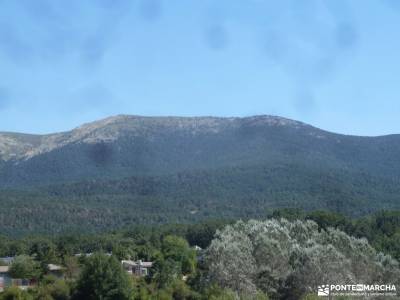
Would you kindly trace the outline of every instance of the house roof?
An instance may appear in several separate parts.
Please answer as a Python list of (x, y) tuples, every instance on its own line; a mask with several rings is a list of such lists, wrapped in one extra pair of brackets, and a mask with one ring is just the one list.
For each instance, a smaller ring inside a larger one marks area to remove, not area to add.
[(7, 273), (9, 270), (9, 266), (0, 266), (0, 273)]
[(125, 265), (134, 266), (151, 267), (152, 267), (153, 263), (154, 262), (149, 262), (139, 261), (141, 260), (137, 261), (127, 260), (122, 260), (121, 263)]
[(151, 262), (141, 262), (141, 266), (146, 267), (152, 267), (153, 263)]
[(48, 264), (48, 270), (51, 271), (58, 271), (63, 269), (63, 267), (58, 265), (52, 264)]
[(120, 262), (124, 265), (135, 266), (137, 265), (135, 261), (129, 260), (123, 260)]
[[(93, 255), (93, 253), (91, 252), (87, 253), (78, 253), (74, 254), (74, 256), (79, 257), (84, 256), (88, 257)], [(105, 253), (105, 255), (110, 256), (113, 254), (111, 253)]]

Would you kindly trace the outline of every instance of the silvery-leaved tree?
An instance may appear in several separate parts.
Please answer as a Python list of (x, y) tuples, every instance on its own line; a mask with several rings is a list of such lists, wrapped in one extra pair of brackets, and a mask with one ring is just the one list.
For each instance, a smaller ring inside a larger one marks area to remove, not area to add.
[(222, 287), (231, 289), (242, 295), (254, 295), (257, 291), (261, 291), (276, 298), (297, 299), (308, 292), (315, 292), (318, 285), (325, 284), (348, 284), (355, 283), (374, 284), (378, 283), (391, 284), (399, 283), (400, 277), (399, 263), (389, 256), (376, 252), (365, 239), (359, 239), (352, 237), (341, 231), (331, 228), (320, 230), (314, 221), (292, 221), (271, 219), (264, 221), (257, 221), (253, 220), (246, 222), (240, 221), (233, 225), (226, 226), (223, 230), (217, 232), (215, 237), (206, 253), (206, 260), (209, 271), (209, 279)]

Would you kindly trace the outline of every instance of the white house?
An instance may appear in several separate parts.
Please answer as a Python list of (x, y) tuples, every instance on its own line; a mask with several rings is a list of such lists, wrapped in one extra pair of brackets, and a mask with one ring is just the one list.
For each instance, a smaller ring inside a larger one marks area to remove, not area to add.
[(141, 260), (137, 261), (127, 260), (122, 260), (121, 263), (124, 269), (130, 274), (137, 276), (147, 276), (149, 273), (149, 269), (153, 266), (153, 262), (145, 262)]

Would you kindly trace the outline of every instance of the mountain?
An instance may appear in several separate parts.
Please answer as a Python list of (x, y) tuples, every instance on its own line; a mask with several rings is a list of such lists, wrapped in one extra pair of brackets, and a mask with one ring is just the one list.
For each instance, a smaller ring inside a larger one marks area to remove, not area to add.
[[(281, 137), (301, 134), (305, 136), (314, 134), (322, 136), (322, 134), (301, 123), (275, 117), (229, 118), (185, 118), (169, 117), (161, 118), (126, 116), (119, 116), (84, 125), (69, 132), (41, 136), (17, 134), (0, 134), (0, 157), (4, 161), (0, 178), (1, 186), (14, 186), (42, 184), (78, 180), (88, 178), (110, 178), (134, 175), (174, 173), (180, 171), (214, 168), (246, 164), (258, 164), (259, 162), (283, 157), (291, 151), (297, 151), (293, 147), (282, 144)], [(302, 147), (303, 141), (297, 139), (300, 143), (294, 147)]]
[(0, 209), (0, 225), (7, 232), (24, 231), (28, 228), (44, 232), (68, 230), (83, 222), (89, 230), (119, 227), (132, 223), (187, 222), (208, 218), (224, 217), (229, 218), (263, 216), (271, 209), (279, 207), (299, 207), (307, 209), (327, 209), (358, 215), (381, 209), (400, 208), (400, 136), (363, 137), (342, 135), (328, 132), (300, 122), (274, 116), (257, 116), (240, 118), (192, 117), (147, 117), (120, 115), (83, 125), (71, 131), (46, 135), (34, 135), (14, 133), (0, 133), (0, 200), (3, 205)]

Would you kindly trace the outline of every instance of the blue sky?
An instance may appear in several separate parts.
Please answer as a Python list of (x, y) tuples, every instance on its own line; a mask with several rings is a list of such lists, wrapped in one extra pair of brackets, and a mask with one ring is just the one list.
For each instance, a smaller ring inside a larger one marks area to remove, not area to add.
[(400, 75), (400, 2), (395, 0), (325, 0), (270, 0), (135, 0), (129, 1), (105, 0), (89, 1), (0, 0), (0, 131), (14, 131), (40, 133), (67, 130), (89, 121), (117, 114), (194, 116), (201, 115), (228, 116), (245, 116), (259, 114), (278, 115), (303, 121), (324, 129), (345, 134), (372, 135), (400, 133)]

